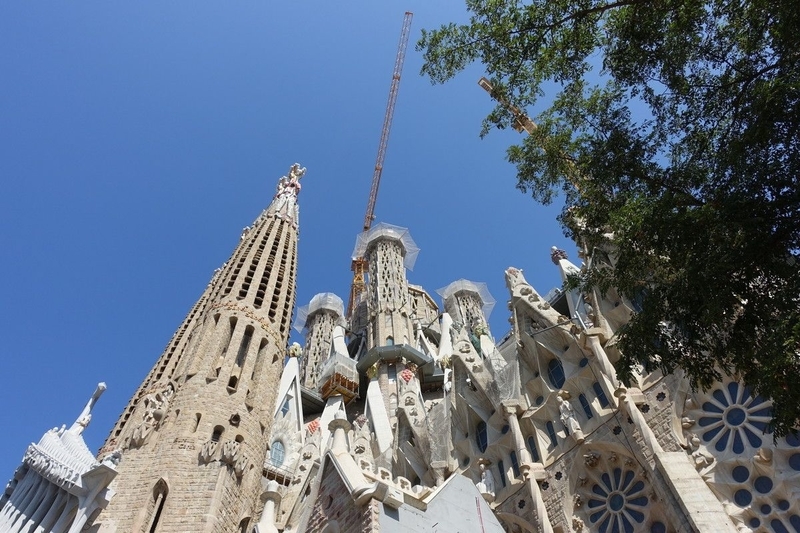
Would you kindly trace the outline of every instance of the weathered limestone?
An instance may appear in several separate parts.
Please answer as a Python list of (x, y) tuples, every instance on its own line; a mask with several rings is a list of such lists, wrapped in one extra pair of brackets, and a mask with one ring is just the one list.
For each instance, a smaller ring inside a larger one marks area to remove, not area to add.
[(113, 437), (125, 457), (114, 485), (118, 495), (94, 523), (108, 531), (153, 531), (178, 533), (188, 531), (225, 532), (255, 524), (257, 515), (261, 512), (261, 466), (264, 462), (270, 426), (286, 350), (295, 291), (298, 210), (297, 197), (305, 170), (294, 164), (287, 175), (281, 178), (273, 202), (243, 234), (237, 248), (204, 295), (207, 299), (187, 326), (194, 330), (168, 380), (163, 374), (124, 417), (128, 420)]

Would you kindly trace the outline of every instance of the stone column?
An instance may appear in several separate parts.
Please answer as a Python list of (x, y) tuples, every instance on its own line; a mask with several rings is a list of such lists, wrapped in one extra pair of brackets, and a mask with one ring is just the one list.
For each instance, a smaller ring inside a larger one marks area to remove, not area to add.
[(510, 427), (520, 464), (520, 470), (524, 479), (528, 479), (533, 461), (530, 453), (525, 444), (517, 416), (519, 407), (519, 401), (507, 401), (503, 403), (504, 415)]
[(278, 489), (278, 484), (275, 480), (270, 480), (267, 485), (266, 490), (262, 496), (265, 503), (261, 518), (255, 528), (253, 533), (278, 533), (278, 529), (275, 525), (275, 520), (276, 510), (281, 500), (281, 495)]
[(519, 405), (518, 401), (505, 401), (503, 405), (504, 415), (509, 424), (520, 461), (520, 469), (523, 477), (528, 483), (534, 506), (533, 515), (538, 524), (538, 528), (541, 533), (553, 533), (553, 529), (550, 523), (537, 478), (535, 471), (545, 472), (541, 464), (534, 464), (530, 453), (525, 444), (517, 416)]
[(613, 403), (616, 390), (610, 387), (617, 387), (615, 386), (619, 383), (616, 372), (603, 348), (597, 335), (585, 335), (584, 338), (592, 354), (588, 358), (590, 364), (603, 375), (607, 379), (600, 379), (599, 382), (606, 396)]

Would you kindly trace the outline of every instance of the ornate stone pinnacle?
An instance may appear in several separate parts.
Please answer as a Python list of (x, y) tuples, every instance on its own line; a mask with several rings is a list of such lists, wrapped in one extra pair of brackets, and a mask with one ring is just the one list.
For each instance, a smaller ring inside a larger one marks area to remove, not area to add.
[(554, 264), (558, 265), (559, 261), (563, 259), (566, 260), (568, 257), (566, 251), (553, 246), (551, 249), (551, 253), (550, 255), (552, 260)]

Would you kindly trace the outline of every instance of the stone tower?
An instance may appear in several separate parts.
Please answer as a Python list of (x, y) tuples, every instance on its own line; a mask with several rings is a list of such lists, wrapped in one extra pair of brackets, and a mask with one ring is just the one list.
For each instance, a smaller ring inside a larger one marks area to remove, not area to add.
[(295, 293), (298, 217), (297, 196), (305, 169), (296, 164), (280, 180), (272, 203), (244, 232), (229, 261), (219, 269), (117, 422), (100, 453), (118, 449), (123, 453), (119, 473), (111, 489), (117, 493), (110, 504), (94, 521), (94, 530), (125, 532), (226, 532), (250, 530), (264, 505), (260, 501), (262, 471), (277, 391), (286, 352)]

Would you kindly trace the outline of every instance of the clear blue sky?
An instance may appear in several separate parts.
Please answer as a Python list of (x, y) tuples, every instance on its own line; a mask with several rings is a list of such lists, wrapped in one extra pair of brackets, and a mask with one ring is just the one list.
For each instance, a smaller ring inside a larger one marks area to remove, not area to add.
[(377, 220), (407, 227), (422, 250), (409, 281), (422, 285), (439, 301), (434, 291), (461, 277), (486, 282), (498, 302), (490, 322), (497, 338), (508, 330), (503, 270), (510, 265), (520, 267), (542, 294), (561, 282), (548, 254), (552, 244), (573, 250), (555, 221), (557, 207), (543, 208), (515, 189), (515, 169), (504, 160), (505, 148), (520, 138), (515, 132), (497, 132), (480, 141), (480, 120), (493, 105), (477, 82), (483, 71), (478, 65), (445, 86), (433, 86), (419, 75), (422, 59), (413, 49), (420, 29), (466, 18), (461, 1), (407, 1), (201, 2), (162, 2), (0, 2), (0, 288), (0, 406), (4, 437), (0, 442), (0, 483), (9, 478), (28, 445), (49, 428), (72, 423), (99, 380), (109, 384), (85, 436), (92, 450), (99, 448), (120, 412), (218, 266), (228, 258), (241, 232), (270, 201), (277, 180), (295, 160), (308, 168), (301, 197), (298, 305), (305, 305), (316, 292), (333, 291), (346, 299), (350, 281), (350, 255), (363, 219), (403, 13), (416, 12), (377, 207)]

